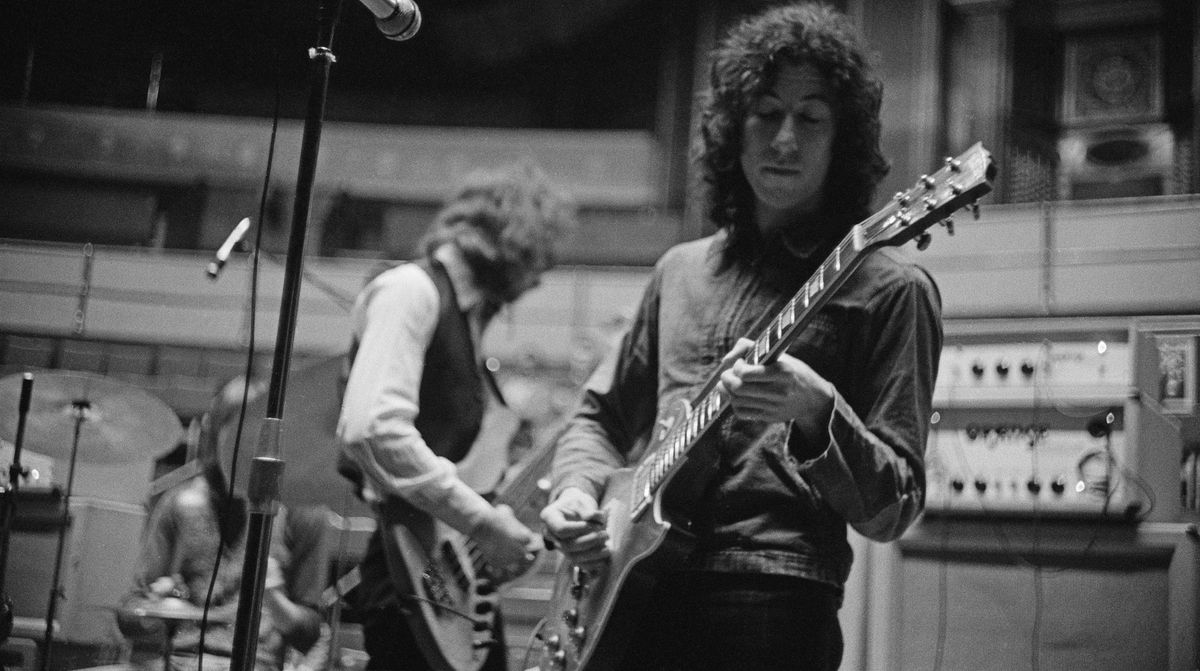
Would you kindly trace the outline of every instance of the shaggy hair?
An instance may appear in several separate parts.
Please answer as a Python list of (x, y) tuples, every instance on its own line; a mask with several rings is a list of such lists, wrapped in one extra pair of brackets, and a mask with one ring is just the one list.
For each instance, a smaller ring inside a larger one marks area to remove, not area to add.
[(702, 111), (700, 169), (706, 188), (708, 214), (714, 224), (729, 231), (724, 254), (725, 263), (754, 261), (763, 245), (753, 218), (755, 195), (740, 166), (743, 123), (754, 102), (772, 87), (780, 67), (785, 64), (812, 64), (824, 78), (833, 96), (836, 127), (830, 167), (824, 184), (823, 209), (819, 214), (824, 230), (842, 232), (869, 215), (874, 189), (889, 169), (880, 149), (880, 121), (881, 85), (873, 76), (858, 32), (846, 16), (822, 4), (804, 3), (775, 7), (739, 22), (714, 51), (710, 75), (711, 87)]
[(576, 225), (576, 205), (566, 193), (555, 188), (541, 169), (527, 162), (491, 170), (479, 170), (468, 175), (461, 186), (440, 211), (417, 246), (428, 256), (444, 244), (454, 244), (460, 249), (478, 284), (497, 308), (516, 299), (528, 286), (524, 283), (556, 265), (559, 245)]

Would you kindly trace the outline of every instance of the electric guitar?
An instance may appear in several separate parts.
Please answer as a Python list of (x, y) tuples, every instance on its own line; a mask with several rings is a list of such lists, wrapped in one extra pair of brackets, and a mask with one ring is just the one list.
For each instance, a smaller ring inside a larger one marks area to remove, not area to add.
[[(559, 566), (541, 638), (543, 643), (538, 668), (542, 671), (610, 670), (620, 662), (639, 612), (645, 607), (658, 573), (680, 564), (695, 544), (691, 516), (716, 467), (716, 454), (703, 439), (727, 412), (731, 404), (717, 386), (722, 368), (712, 374), (691, 401), (681, 400), (671, 412), (672, 422), (659, 424), (638, 464), (611, 473), (600, 504), (611, 541), (612, 559), (600, 569), (563, 562)], [(909, 190), (900, 192), (881, 210), (854, 226), (795, 295), (765, 322), (761, 332), (747, 335), (756, 343), (745, 359), (759, 365), (775, 361), (870, 253), (885, 246), (898, 246), (916, 238), (921, 249), (929, 242), (927, 229), (940, 222), (951, 230), (948, 215), (967, 204), (976, 210), (975, 200), (990, 191), (995, 169), (989, 153), (978, 143), (957, 158), (948, 158), (940, 171), (923, 177)]]
[[(497, 586), (518, 577), (484, 563), (473, 540), (397, 497), (389, 497), (375, 506), (390, 576), (400, 596), (402, 610), (427, 663), (441, 671), (478, 671), (494, 646), (500, 643), (494, 635), (499, 597)], [(519, 521), (531, 528), (539, 528), (539, 512), (547, 503), (549, 484), (545, 477), (553, 457), (554, 441), (547, 441), (525, 457), (514, 469), (512, 479), (501, 484), (492, 503), (509, 505)], [(493, 451), (492, 446), (503, 444), (505, 453), (517, 429), (516, 416), (502, 406), (488, 411), (479, 437), (469, 453)]]

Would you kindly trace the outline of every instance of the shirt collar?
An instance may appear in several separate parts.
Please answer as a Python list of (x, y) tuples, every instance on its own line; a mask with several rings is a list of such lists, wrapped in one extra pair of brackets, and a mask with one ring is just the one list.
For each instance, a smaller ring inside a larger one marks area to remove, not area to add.
[(433, 257), (445, 267), (449, 278), (456, 295), (459, 309), (464, 312), (471, 311), (480, 305), (484, 298), (483, 293), (476, 285), (473, 274), (458, 248), (452, 244), (446, 244), (437, 248), (433, 253)]

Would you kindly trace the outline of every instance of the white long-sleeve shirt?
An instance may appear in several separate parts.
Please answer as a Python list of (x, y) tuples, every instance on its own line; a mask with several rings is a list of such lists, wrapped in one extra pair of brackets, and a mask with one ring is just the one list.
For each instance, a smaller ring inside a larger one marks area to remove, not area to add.
[[(426, 272), (417, 264), (404, 264), (380, 274), (361, 291), (352, 310), (353, 328), (358, 347), (344, 394), (337, 434), (344, 451), (365, 473), (365, 496), (398, 495), (466, 534), (491, 506), (457, 477), (454, 465), (431, 450), (415, 426), (424, 360), (438, 322), (440, 299), (436, 285)], [(480, 332), (478, 310), (482, 297), (456, 247), (442, 246), (434, 254), (448, 271), (461, 310), (467, 311), (476, 343)]]

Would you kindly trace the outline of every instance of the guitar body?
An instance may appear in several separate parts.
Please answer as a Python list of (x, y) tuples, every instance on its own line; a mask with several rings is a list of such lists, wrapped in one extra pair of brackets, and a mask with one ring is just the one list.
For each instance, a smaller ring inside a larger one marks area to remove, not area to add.
[[(497, 586), (518, 577), (493, 571), (478, 555), (473, 540), (398, 497), (390, 497), (375, 507), (389, 573), (401, 601), (402, 610), (424, 657), (433, 668), (443, 671), (477, 671), (500, 642), (495, 635), (499, 597)], [(478, 491), (485, 491), (500, 483), (494, 503), (508, 505), (519, 521), (532, 528), (539, 523), (540, 509), (546, 505), (549, 485), (543, 478), (553, 457), (553, 442), (546, 443), (525, 457), (504, 480), (500, 481), (508, 464), (508, 448), (519, 427), (518, 417), (504, 406), (493, 402), (483, 420), (483, 428), (465, 460), (459, 464), (461, 478)]]
[(433, 668), (448, 671), (477, 671), (485, 661), (495, 642), (492, 636), (499, 597), (490, 581), (478, 573), (471, 556), (468, 538), (400, 499), (392, 498), (378, 506), (377, 514), (383, 535), (383, 544), (390, 574), (401, 600), (401, 607), (425, 658)]
[[(606, 528), (611, 538), (612, 560), (602, 567), (584, 569), (564, 562), (558, 571), (549, 604), (546, 641), (539, 664), (541, 671), (604, 671), (616, 668), (636, 630), (639, 618), (654, 591), (658, 575), (674, 566), (679, 566), (694, 546), (694, 537), (688, 530), (692, 522), (685, 511), (696, 510), (695, 503), (711, 476), (716, 454), (698, 448), (680, 468), (679, 477), (668, 483), (641, 514), (633, 514), (639, 500), (637, 468), (622, 468), (609, 475), (600, 507), (606, 516)], [(681, 402), (667, 426), (673, 425), (687, 410)], [(651, 445), (646, 454), (654, 454), (655, 446)], [(663, 439), (668, 431), (661, 431), (658, 440)]]

